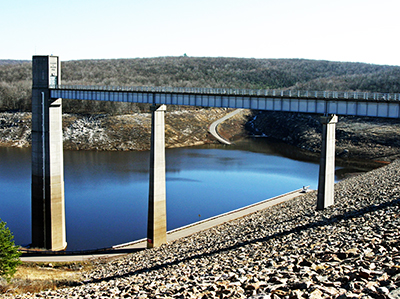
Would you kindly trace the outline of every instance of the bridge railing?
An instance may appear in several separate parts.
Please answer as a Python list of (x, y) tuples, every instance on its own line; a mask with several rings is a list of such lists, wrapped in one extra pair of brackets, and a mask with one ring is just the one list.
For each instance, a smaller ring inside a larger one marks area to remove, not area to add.
[(263, 97), (311, 98), (326, 99), (372, 100), (377, 101), (400, 101), (400, 94), (394, 93), (379, 93), (357, 92), (333, 91), (320, 91), (298, 90), (263, 90), (241, 89), (215, 88), (204, 88), (182, 87), (160, 87), (138, 86), (105, 86), (93, 85), (89, 86), (77, 85), (58, 85), (53, 89), (68, 90), (81, 90), (104, 91), (127, 92), (163, 93), (199, 94), (216, 95), (258, 96)]

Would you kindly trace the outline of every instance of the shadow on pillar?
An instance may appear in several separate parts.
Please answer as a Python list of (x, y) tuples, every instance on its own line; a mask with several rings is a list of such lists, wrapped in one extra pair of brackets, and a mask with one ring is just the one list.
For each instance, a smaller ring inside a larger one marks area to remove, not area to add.
[(335, 168), (335, 133), (336, 125), (338, 118), (335, 114), (334, 115), (321, 117), (322, 129), (322, 139), (321, 156), (319, 172), (318, 192), (317, 201), (317, 210), (321, 210), (326, 208), (334, 204), (334, 190)]
[(157, 247), (165, 243), (166, 243), (166, 190), (165, 167), (165, 120), (164, 116), (166, 109), (165, 105), (158, 106), (154, 105), (152, 109), (151, 146), (150, 155), (150, 172), (149, 193), (148, 216), (147, 239), (147, 248)]

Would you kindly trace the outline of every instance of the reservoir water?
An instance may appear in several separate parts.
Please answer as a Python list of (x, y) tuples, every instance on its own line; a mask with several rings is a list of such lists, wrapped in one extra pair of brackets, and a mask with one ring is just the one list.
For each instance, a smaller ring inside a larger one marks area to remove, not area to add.
[[(318, 163), (296, 158), (300, 150), (265, 138), (258, 138), (244, 141), (232, 146), (215, 145), (172, 149), (166, 149), (167, 176), (167, 226), (169, 230), (226, 212), (309, 185), (313, 189), (317, 188), (318, 176)], [(146, 237), (148, 188), (149, 152), (107, 152), (85, 151), (64, 151), (65, 188), (66, 217), (68, 250), (102, 248)], [(31, 194), (31, 154), (30, 149), (0, 148), (0, 216), (14, 234), (16, 244), (25, 245), (31, 243)]]

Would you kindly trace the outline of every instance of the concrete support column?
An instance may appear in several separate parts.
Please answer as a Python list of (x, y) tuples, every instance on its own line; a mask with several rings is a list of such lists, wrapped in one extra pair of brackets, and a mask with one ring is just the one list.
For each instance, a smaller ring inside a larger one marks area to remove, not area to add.
[(57, 251), (65, 249), (67, 245), (66, 241), (64, 187), (63, 154), (62, 127), (62, 99), (50, 99), (49, 87), (53, 84), (57, 84), (60, 79), (58, 57), (52, 56), (33, 56), (32, 115), (32, 224), (32, 247), (41, 248)]
[(151, 144), (150, 159), (150, 180), (149, 195), (148, 216), (147, 239), (147, 248), (157, 247), (167, 242), (166, 241), (166, 194), (165, 161), (165, 124), (164, 115), (167, 107), (164, 105), (159, 106), (153, 105), (152, 110)]
[(321, 118), (322, 127), (322, 141), (321, 156), (319, 172), (318, 194), (317, 203), (317, 210), (321, 210), (325, 208), (334, 204), (334, 189), (335, 167), (335, 133), (336, 125), (338, 118), (335, 114), (330, 116), (325, 116)]

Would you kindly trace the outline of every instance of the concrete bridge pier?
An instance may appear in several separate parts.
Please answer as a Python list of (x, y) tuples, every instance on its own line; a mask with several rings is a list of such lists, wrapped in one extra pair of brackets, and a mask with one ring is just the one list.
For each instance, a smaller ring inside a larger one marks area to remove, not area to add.
[(166, 241), (166, 194), (165, 161), (165, 117), (166, 105), (152, 105), (152, 112), (151, 142), (150, 161), (150, 177), (149, 192), (148, 215), (147, 240), (147, 248), (157, 247), (167, 242)]
[(50, 99), (49, 87), (58, 83), (60, 79), (60, 70), (58, 57), (54, 56), (34, 56), (32, 70), (33, 75), (32, 96), (32, 187), (31, 191), (32, 217), (32, 247), (46, 249), (56, 251), (65, 249), (67, 245), (66, 240), (65, 215), (64, 190), (63, 151), (62, 130), (62, 99)]
[(335, 135), (336, 125), (338, 118), (335, 114), (330, 116), (325, 116), (321, 118), (321, 122), (323, 127), (322, 132), (322, 139), (321, 156), (319, 172), (318, 192), (317, 201), (317, 210), (321, 210), (334, 204), (334, 189), (335, 167)]

